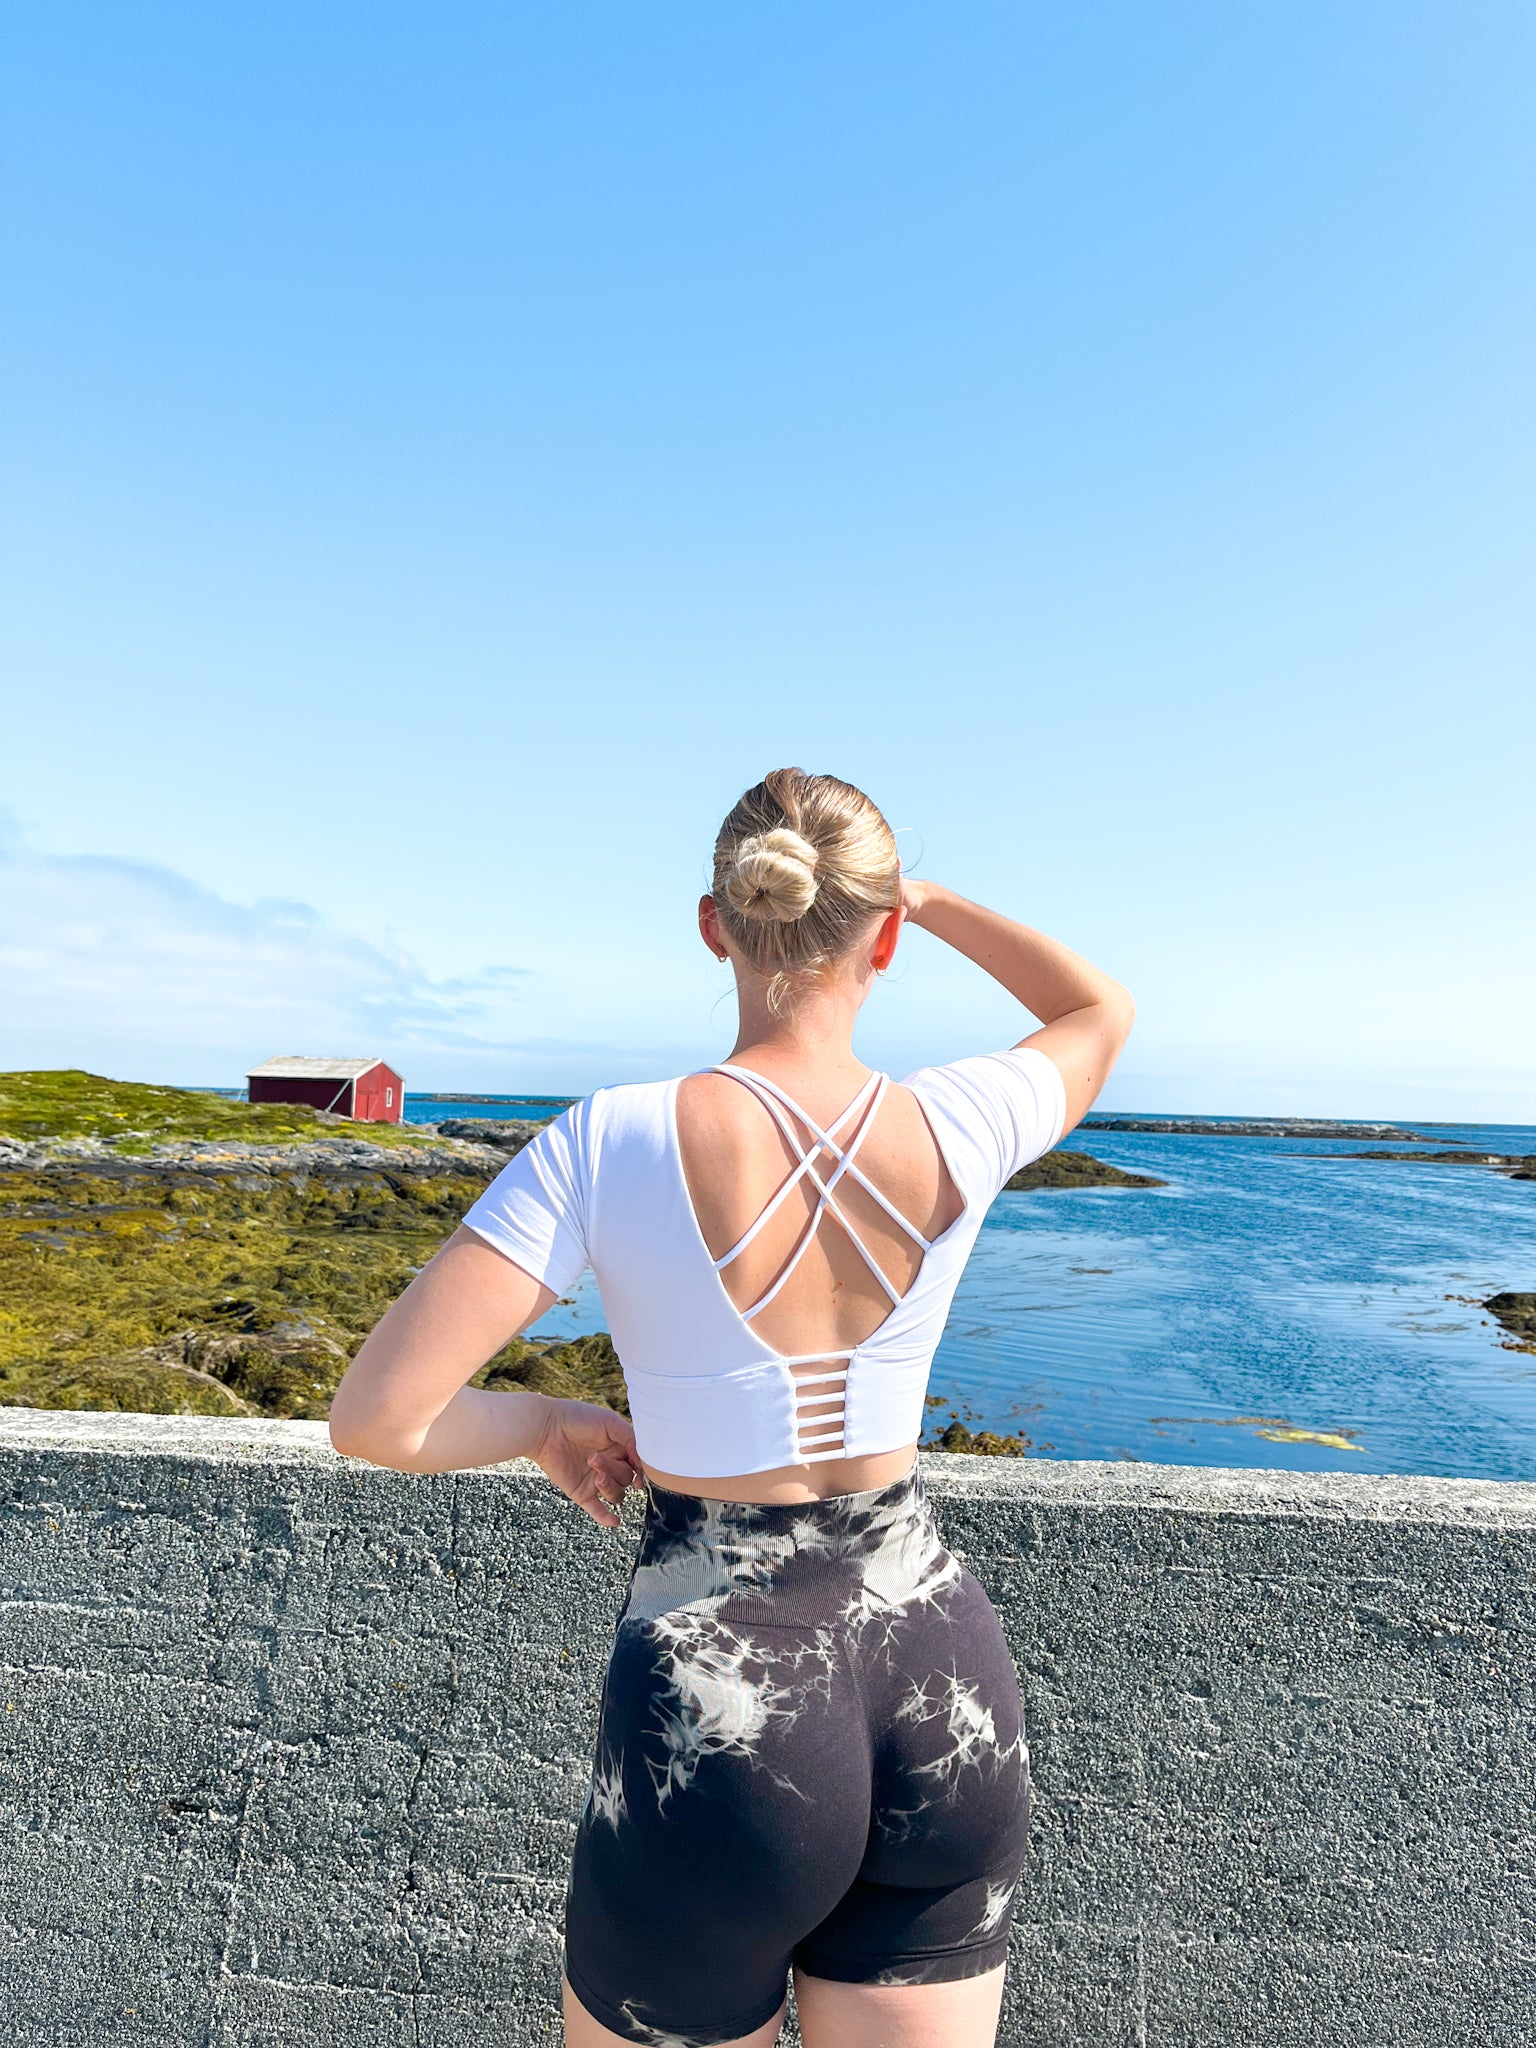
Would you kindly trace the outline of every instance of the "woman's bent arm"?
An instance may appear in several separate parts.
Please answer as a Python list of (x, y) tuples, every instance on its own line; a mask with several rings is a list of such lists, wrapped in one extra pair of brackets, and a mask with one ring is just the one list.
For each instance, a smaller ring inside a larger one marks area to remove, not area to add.
[(378, 1322), (353, 1360), (331, 1403), (330, 1438), (338, 1452), (399, 1470), (426, 1473), (491, 1465), (519, 1457), (533, 1458), (573, 1501), (606, 1527), (619, 1520), (605, 1504), (635, 1479), (632, 1427), (623, 1416), (596, 1405), (533, 1393), (474, 1389), (465, 1383), (514, 1336), (555, 1303), (556, 1295), (462, 1225)]
[(908, 919), (974, 961), (1042, 1021), (1043, 1028), (1019, 1042), (1047, 1054), (1062, 1073), (1068, 1111), (1063, 1132), (1070, 1131), (1093, 1104), (1127, 1038), (1134, 1018), (1134, 1003), (1127, 989), (1063, 944), (935, 883), (903, 879), (903, 899)]

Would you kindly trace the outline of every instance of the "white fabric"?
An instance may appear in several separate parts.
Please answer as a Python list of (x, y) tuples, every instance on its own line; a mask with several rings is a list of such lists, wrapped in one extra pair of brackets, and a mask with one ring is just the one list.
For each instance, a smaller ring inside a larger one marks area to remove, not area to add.
[[(463, 1219), (466, 1225), (555, 1293), (566, 1293), (590, 1263), (625, 1376), (639, 1459), (656, 1469), (698, 1477), (718, 1477), (898, 1448), (919, 1436), (930, 1367), (953, 1295), (987, 1209), (1009, 1176), (1056, 1144), (1065, 1120), (1065, 1092), (1058, 1068), (1038, 1050), (1022, 1049), (983, 1055), (909, 1074), (904, 1083), (918, 1098), (965, 1207), (956, 1221), (926, 1247), (916, 1279), (874, 1333), (853, 1349), (786, 1357), (767, 1344), (744, 1313), (730, 1300), (719, 1270), (747, 1242), (761, 1222), (717, 1262), (702, 1237), (689, 1196), (677, 1139), (677, 1080), (603, 1088), (565, 1112), (511, 1160)], [(823, 1132), (798, 1112), (807, 1135), (792, 1139), (803, 1158), (769, 1207), (804, 1176), (820, 1190), (809, 1234), (836, 1210), (835, 1187), (857, 1140), (837, 1135), (875, 1086)], [(802, 1409), (840, 1394), (842, 1415), (802, 1415)], [(789, 1368), (819, 1363), (826, 1369), (814, 1379)], [(845, 1170), (870, 1187), (855, 1163)]]

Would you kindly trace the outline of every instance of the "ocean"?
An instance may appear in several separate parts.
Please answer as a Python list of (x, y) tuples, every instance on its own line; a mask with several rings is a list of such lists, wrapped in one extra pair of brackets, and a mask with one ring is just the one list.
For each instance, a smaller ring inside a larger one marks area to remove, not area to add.
[[(1028, 1437), (1031, 1455), (1257, 1468), (1536, 1479), (1536, 1355), (1506, 1349), (1507, 1333), (1477, 1304), (1498, 1291), (1536, 1292), (1536, 1187), (1477, 1166), (1368, 1160), (1353, 1156), (1381, 1147), (1425, 1153), (1461, 1142), (1479, 1152), (1536, 1154), (1536, 1127), (1431, 1125), (1400, 1119), (1428, 1142), (1160, 1133), (1082, 1128), (1066, 1142), (1114, 1165), (1167, 1181), (1166, 1188), (1047, 1190), (1000, 1196), (984, 1224), (934, 1363), (932, 1427), (950, 1420)], [(550, 1116), (567, 1098), (500, 1098), (474, 1102), (408, 1097), (408, 1118)], [(563, 1335), (604, 1327), (601, 1304), (589, 1275), (569, 1306), (554, 1310), (538, 1330)]]

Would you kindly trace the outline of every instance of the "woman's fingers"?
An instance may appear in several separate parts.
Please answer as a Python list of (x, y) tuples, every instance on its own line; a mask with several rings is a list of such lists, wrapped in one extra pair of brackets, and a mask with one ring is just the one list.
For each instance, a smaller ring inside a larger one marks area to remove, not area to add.
[(589, 1472), (571, 1491), (571, 1499), (603, 1527), (621, 1527), (621, 1518), (606, 1497), (595, 1474)]
[(643, 1484), (631, 1461), (621, 1455), (603, 1454), (592, 1454), (588, 1462), (598, 1481), (601, 1490), (608, 1498), (621, 1500), (629, 1488)]

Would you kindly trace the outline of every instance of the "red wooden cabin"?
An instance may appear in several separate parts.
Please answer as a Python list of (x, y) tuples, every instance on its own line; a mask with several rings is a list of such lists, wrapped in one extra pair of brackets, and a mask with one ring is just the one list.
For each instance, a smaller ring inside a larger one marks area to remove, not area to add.
[(404, 1089), (402, 1077), (380, 1059), (324, 1059), (293, 1056), (268, 1059), (248, 1073), (248, 1100), (252, 1103), (295, 1103), (359, 1120), (400, 1122), (402, 1118)]

